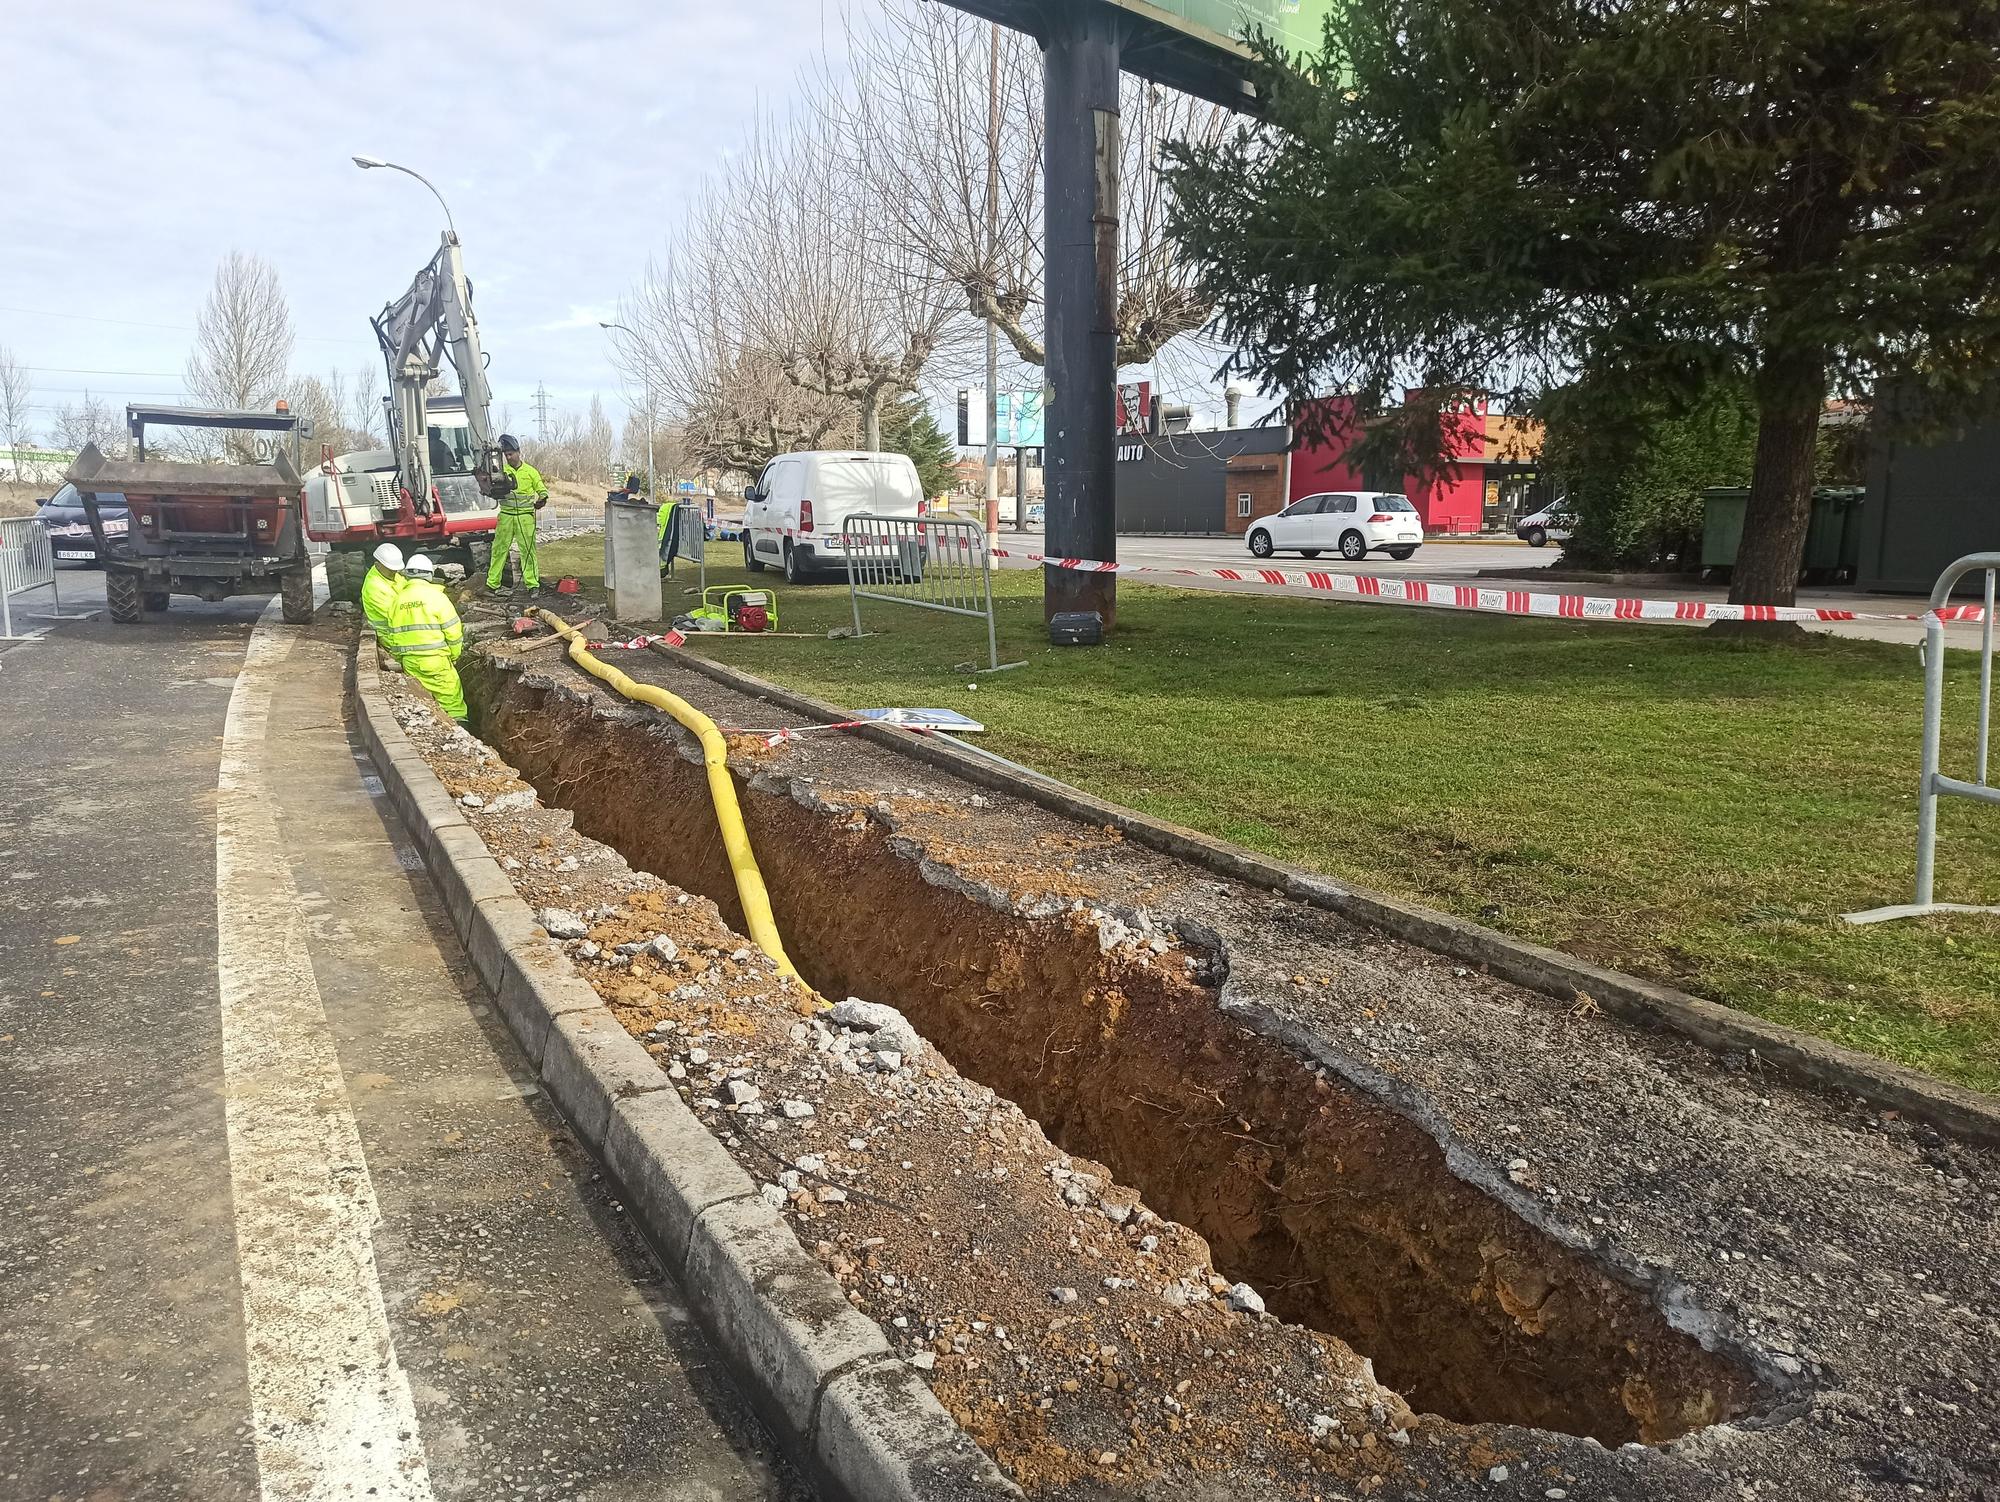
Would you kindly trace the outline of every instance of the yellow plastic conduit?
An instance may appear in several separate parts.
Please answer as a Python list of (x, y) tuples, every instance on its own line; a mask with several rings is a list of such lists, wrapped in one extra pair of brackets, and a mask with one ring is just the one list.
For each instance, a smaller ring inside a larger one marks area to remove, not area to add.
[(584, 635), (547, 609), (536, 609), (534, 613), (568, 642), (568, 658), (627, 698), (659, 709), (696, 734), (701, 742), (708, 785), (739, 899), (752, 938), (783, 975), (798, 978), (798, 972), (786, 954), (772, 914), (768, 892), (749, 840), (727, 763), (727, 744), (714, 722), (684, 700), (656, 686), (638, 682), (590, 653)]

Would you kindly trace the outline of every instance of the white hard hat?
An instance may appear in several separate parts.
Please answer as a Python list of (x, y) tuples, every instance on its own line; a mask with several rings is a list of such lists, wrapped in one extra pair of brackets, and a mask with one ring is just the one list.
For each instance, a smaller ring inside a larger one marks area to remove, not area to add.
[(373, 552), (373, 561), (384, 569), (393, 572), (402, 572), (405, 567), (405, 560), (400, 548), (394, 543), (386, 542), (377, 546)]
[(426, 555), (419, 554), (409, 557), (403, 571), (412, 578), (430, 579), (435, 577), (436, 567)]

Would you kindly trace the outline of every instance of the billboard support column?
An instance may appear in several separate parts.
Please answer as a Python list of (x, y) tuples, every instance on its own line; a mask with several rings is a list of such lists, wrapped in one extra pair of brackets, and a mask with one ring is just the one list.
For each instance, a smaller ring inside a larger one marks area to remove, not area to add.
[[(1047, 375), (1054, 389), (1047, 423), (1045, 468), (1046, 552), (1052, 556), (1116, 561), (1114, 390), (1116, 383), (1119, 241), (1119, 86), (1122, 23), (1111, 6), (1051, 6), (1044, 40), (1046, 129), (1045, 211)], [(1045, 616), (1067, 611), (1098, 611), (1109, 629), (1115, 620), (1116, 575), (1044, 567)]]

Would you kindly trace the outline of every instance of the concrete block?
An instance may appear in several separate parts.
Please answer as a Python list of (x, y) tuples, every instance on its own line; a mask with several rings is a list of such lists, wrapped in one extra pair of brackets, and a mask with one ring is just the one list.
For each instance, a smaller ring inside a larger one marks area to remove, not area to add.
[(510, 890), (506, 895), (483, 898), (474, 905), (465, 946), (476, 971), (489, 992), (498, 995), (511, 951), (535, 944), (542, 936), (527, 905)]
[(849, 1304), (836, 1281), (802, 1250), (777, 1211), (756, 1198), (729, 1201), (705, 1211), (694, 1224), (683, 1281), (719, 1344), (748, 1381), (767, 1420), (794, 1445), (810, 1436), (819, 1391), (832, 1374), (849, 1364), (890, 1353), (879, 1327)]
[(540, 1069), (545, 1088), (580, 1136), (594, 1151), (603, 1152), (613, 1107), (620, 1099), (667, 1088), (667, 1077), (641, 1045), (601, 1005), (589, 1012), (568, 1012), (555, 1018), (549, 1030)]
[(613, 1109), (603, 1150), (605, 1162), (621, 1186), (628, 1205), (676, 1277), (684, 1270), (694, 1224), (704, 1212), (726, 1201), (746, 1198), (758, 1192), (754, 1181), (671, 1088), (621, 1100)]
[(475, 830), (468, 828), (440, 830), (433, 839), (440, 859), (429, 868), (461, 939), (470, 947), (476, 906), (483, 901), (515, 897), (512, 885)]
[(827, 1387), (820, 1406), (814, 1445), (815, 1462), (846, 1496), (857, 1502), (968, 1502), (974, 1499), (1018, 1499), (1022, 1494), (960, 1430), (919, 1375), (902, 1361), (894, 1360), (843, 1374)]
[(544, 1058), (548, 1034), (556, 1018), (565, 1014), (602, 1010), (602, 1002), (594, 990), (574, 972), (567, 957), (548, 940), (537, 937), (526, 945), (512, 948), (497, 991), (497, 1002), (504, 1018), (532, 1064), (539, 1070)]

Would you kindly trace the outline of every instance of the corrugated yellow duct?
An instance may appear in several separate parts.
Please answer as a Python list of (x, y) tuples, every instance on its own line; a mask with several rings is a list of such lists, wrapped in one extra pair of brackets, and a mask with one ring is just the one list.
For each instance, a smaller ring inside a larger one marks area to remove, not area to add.
[(701, 742), (710, 794), (739, 899), (750, 935), (783, 975), (798, 978), (798, 973), (786, 953), (771, 910), (768, 892), (751, 846), (727, 763), (727, 744), (714, 722), (684, 700), (659, 687), (638, 682), (590, 653), (584, 635), (547, 609), (536, 609), (534, 614), (567, 640), (569, 659), (628, 699), (659, 709), (696, 734)]

